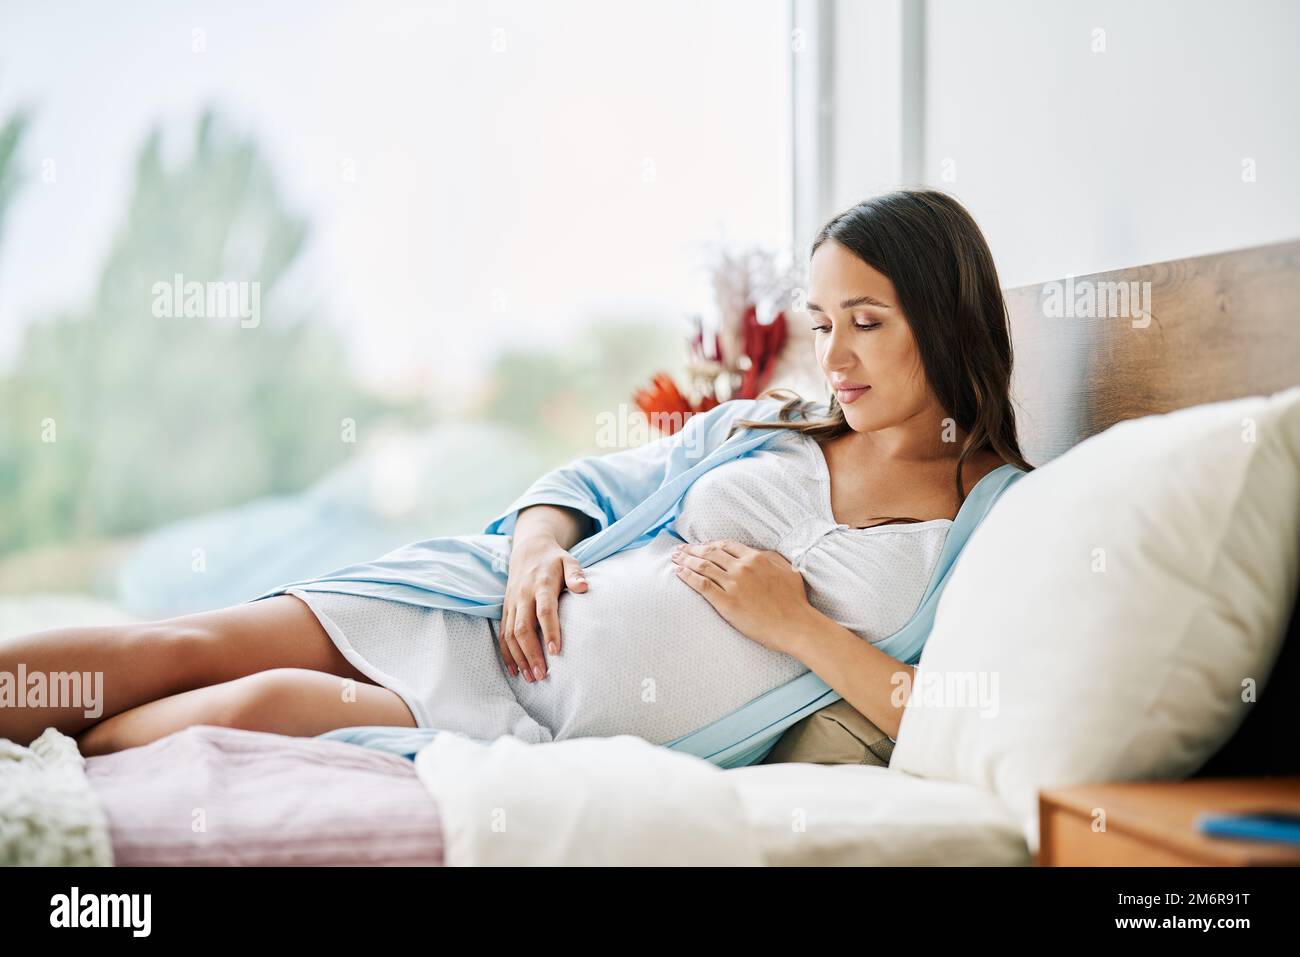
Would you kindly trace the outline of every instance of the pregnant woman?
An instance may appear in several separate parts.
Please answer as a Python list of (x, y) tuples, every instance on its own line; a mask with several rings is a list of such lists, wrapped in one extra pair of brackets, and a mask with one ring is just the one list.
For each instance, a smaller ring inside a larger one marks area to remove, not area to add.
[(140, 745), (194, 724), (210, 724), (303, 736), (370, 727), (455, 731), (484, 741), (511, 734), (532, 742), (629, 733), (730, 766), (760, 761), (790, 724), (841, 697), (894, 737), (940, 592), (963, 544), (1002, 492), (1031, 468), (1020, 455), (1009, 394), (1012, 359), (1006, 310), (991, 254), (976, 224), (959, 204), (940, 192), (912, 190), (875, 197), (833, 218), (813, 241), (807, 309), (829, 401), (806, 401), (778, 390), (757, 399), (729, 401), (690, 418), (678, 432), (641, 447), (579, 459), (538, 479), (480, 535), (435, 538), (310, 581), (291, 583), (239, 606), (142, 625), (51, 630), (0, 644), (0, 673), (102, 672), (104, 712), (93, 719), (72, 707), (0, 707), (0, 735), (26, 744), (49, 725), (76, 736), (87, 756)]

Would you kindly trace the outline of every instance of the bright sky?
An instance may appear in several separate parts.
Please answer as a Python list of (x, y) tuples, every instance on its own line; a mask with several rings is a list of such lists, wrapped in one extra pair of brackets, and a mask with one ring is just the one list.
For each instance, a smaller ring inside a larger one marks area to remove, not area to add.
[[(790, 231), (789, 30), (785, 0), (668, 0), (631, 4), (573, 0), (402, 3), (380, 2), (175, 3), (158, 0), (78, 6), (0, 0), (0, 121), (24, 104), (37, 112), (22, 154), (29, 175), (0, 237), (0, 364), (11, 360), (22, 324), (50, 310), (84, 303), (123, 208), (135, 153), (150, 125), (163, 122), (170, 148), (190, 142), (198, 113), (210, 102), (264, 146), (290, 204), (314, 223), (301, 296), (319, 302), (349, 338), (360, 373), (377, 387), (400, 391), (457, 375), (471, 380), (485, 357), (504, 343), (552, 341), (592, 315), (633, 312), (675, 323), (712, 303), (700, 259), (701, 243), (720, 239), (788, 248)], [(54, 161), (55, 183), (40, 181), (45, 160)]]

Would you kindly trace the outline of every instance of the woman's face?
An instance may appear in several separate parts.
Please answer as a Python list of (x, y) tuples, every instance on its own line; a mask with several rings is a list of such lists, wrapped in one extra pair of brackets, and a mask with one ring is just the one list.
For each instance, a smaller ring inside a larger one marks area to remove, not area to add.
[(808, 309), (818, 361), (826, 379), (833, 388), (849, 425), (857, 432), (873, 431), (900, 425), (937, 404), (927, 385), (916, 343), (891, 281), (838, 243), (828, 239), (817, 250), (811, 259)]

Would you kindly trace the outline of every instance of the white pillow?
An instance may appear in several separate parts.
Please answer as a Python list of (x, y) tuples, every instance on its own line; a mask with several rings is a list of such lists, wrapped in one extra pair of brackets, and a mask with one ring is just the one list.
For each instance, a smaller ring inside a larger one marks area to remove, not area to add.
[[(1021, 817), (1030, 849), (1038, 848), (1037, 793), (1041, 789), (1094, 781), (1182, 778), (1194, 772), (1233, 734), (1248, 709), (1247, 686), (1262, 692), (1295, 601), (1300, 545), (1300, 386), (1275, 394), (1214, 403), (1118, 423), (1018, 481), (1004, 494), (967, 544), (941, 597), (889, 766), (907, 773), (979, 786), (996, 793)], [(984, 688), (989, 697), (956, 695), (962, 678), (972, 678), (965, 690)]]

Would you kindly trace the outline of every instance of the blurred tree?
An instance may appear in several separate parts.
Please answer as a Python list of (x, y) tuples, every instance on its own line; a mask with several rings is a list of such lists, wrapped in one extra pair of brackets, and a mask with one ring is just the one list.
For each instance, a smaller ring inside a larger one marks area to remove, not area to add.
[[(362, 431), (372, 416), (392, 409), (361, 391), (349, 370), (339, 336), (325, 324), (308, 320), (275, 291), (304, 246), (308, 225), (286, 208), (254, 141), (225, 134), (210, 111), (200, 119), (191, 154), (170, 169), (162, 158), (160, 133), (154, 129), (139, 152), (124, 222), (110, 245), (92, 301), (85, 309), (36, 321), (26, 327), (13, 369), (0, 378), (0, 551), (135, 532), (173, 519), (245, 501), (259, 495), (298, 491), (357, 447), (346, 440), (345, 419)], [(233, 318), (155, 316), (155, 283), (171, 283), (177, 273), (187, 282), (259, 282), (261, 320), (254, 326)], [(0, 137), (0, 201), (15, 151)]]
[(18, 148), (28, 123), (28, 115), (20, 111), (8, 119), (0, 130), (0, 237), (3, 232), (5, 211), (20, 182), (20, 174), (17, 161)]

